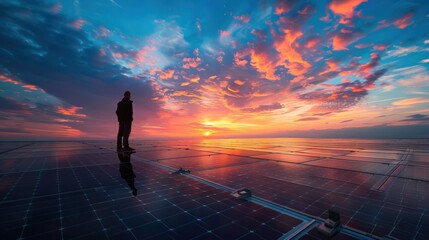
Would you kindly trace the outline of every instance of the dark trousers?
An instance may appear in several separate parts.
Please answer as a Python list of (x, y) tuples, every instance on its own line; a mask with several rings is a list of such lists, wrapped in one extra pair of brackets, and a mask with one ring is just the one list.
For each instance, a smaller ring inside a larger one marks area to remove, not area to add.
[(129, 147), (129, 138), (131, 131), (132, 122), (130, 121), (126, 121), (122, 122), (119, 122), (119, 128), (117, 138), (117, 147)]

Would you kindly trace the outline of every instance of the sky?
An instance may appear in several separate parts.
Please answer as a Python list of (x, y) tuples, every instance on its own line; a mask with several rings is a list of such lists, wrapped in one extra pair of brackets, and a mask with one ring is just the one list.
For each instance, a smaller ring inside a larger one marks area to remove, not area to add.
[(158, 138), (273, 137), (409, 137), (414, 138), (429, 137), (429, 25), (429, 2), (425, 0), (308, 0), (300, 1), (166, 0), (149, 1), (137, 0), (62, 1), (52, 0), (0, 1), (0, 140), (53, 139), (115, 139), (117, 131), (116, 106), (126, 90), (131, 91), (134, 108), (134, 118), (131, 139)]

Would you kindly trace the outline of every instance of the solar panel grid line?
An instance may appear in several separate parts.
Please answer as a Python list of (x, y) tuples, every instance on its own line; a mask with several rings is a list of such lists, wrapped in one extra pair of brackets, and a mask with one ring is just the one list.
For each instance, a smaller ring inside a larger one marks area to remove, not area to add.
[(399, 175), (400, 171), (402, 171), (403, 167), (401, 164), (407, 164), (409, 159), (412, 154), (412, 149), (407, 149), (407, 150), (403, 155), (399, 156), (398, 162), (395, 164), (391, 166), (389, 170), (382, 179), (374, 185), (371, 189), (377, 191), (386, 191), (386, 189), (390, 186), (393, 179), (392, 177), (395, 177)]
[(6, 150), (0, 152), (0, 154), (2, 154), (13, 151), (19, 149), (24, 148), (28, 146), (30, 146), (35, 143), (30, 143), (20, 146), (10, 149)]
[[(279, 211), (279, 209), (282, 209), (282, 212), (284, 207), (285, 206), (281, 206), (281, 208), (279, 208), (279, 206), (276, 207), (276, 204), (272, 205), (269, 205), (274, 203), (269, 202), (271, 203), (266, 202), (266, 200), (262, 200), (260, 203), (257, 199), (259, 198), (252, 197), (248, 200), (250, 201), (254, 200), (254, 199), (260, 204), (266, 207), (271, 206), (273, 206), (273, 209)], [(205, 179), (201, 179), (197, 177), (198, 180), (203, 181), (203, 182), (215, 187), (228, 191), (233, 191), (233, 189), (226, 187), (217, 183), (215, 183)], [(289, 214), (295, 212), (292, 210), (291, 212), (290, 209), (287, 213)], [(188, 177), (193, 177), (191, 178), (195, 177), (191, 175), (186, 175)], [(300, 218), (303, 218), (301, 217), (303, 216), (299, 215)], [(159, 163), (154, 163), (157, 164)], [(164, 167), (166, 166), (161, 166)], [(295, 216), (297, 215), (292, 215)], [(286, 213), (285, 211), (284, 213)]]

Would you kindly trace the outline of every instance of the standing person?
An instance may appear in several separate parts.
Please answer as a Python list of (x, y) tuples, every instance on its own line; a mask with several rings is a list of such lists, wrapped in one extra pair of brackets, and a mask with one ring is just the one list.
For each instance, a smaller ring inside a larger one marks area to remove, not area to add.
[(131, 128), (133, 119), (133, 108), (132, 103), (134, 102), (130, 100), (131, 96), (131, 93), (127, 90), (124, 94), (124, 98), (119, 102), (118, 101), (116, 113), (118, 120), (119, 124), (119, 128), (117, 138), (117, 151), (133, 151), (136, 149), (131, 148), (129, 145), (129, 136), (131, 132)]

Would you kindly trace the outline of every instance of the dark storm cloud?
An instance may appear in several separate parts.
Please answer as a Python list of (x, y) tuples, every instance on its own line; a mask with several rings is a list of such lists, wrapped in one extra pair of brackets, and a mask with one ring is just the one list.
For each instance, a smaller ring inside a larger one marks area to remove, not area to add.
[(129, 70), (115, 64), (109, 56), (100, 54), (100, 48), (83, 29), (76, 29), (71, 24), (73, 20), (51, 12), (50, 6), (42, 1), (25, 1), (18, 3), (0, 2), (0, 41), (2, 45), (2, 51), (0, 51), (0, 71), (8, 74), (12, 74), (20, 78), (23, 82), (35, 85), (43, 89), (48, 93), (69, 104), (83, 108), (82, 113), (86, 114), (90, 119), (105, 119), (113, 118), (117, 101), (122, 97), (122, 93), (126, 90), (131, 90), (136, 103), (145, 105), (141, 112), (146, 112), (150, 116), (154, 116), (158, 109), (158, 105), (150, 100), (155, 94), (149, 82), (142, 79), (138, 80), (129, 77)]

